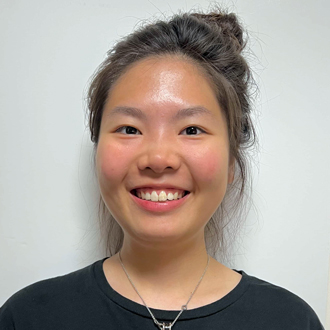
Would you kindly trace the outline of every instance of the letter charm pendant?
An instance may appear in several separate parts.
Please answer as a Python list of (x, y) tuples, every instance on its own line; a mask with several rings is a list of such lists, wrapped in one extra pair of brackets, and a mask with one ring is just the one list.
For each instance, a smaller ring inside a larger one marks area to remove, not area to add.
[(167, 324), (166, 323), (162, 323), (161, 326), (162, 327), (159, 329), (163, 330), (171, 330), (172, 328), (172, 324), (171, 323)]

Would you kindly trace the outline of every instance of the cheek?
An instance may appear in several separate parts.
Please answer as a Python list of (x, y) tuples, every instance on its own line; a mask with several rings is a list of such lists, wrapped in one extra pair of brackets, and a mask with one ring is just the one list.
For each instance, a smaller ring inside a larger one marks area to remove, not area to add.
[(196, 178), (200, 182), (212, 186), (215, 184), (219, 184), (219, 178), (223, 178), (227, 179), (228, 167), (228, 151), (221, 152), (219, 148), (204, 148), (202, 152), (191, 153), (189, 157), (190, 161), (189, 162), (193, 167), (193, 173)]
[(127, 167), (128, 161), (127, 157), (128, 153), (124, 151), (125, 147), (111, 143), (99, 143), (97, 148), (96, 159), (96, 163), (99, 180), (103, 180), (110, 181), (114, 182), (121, 178)]

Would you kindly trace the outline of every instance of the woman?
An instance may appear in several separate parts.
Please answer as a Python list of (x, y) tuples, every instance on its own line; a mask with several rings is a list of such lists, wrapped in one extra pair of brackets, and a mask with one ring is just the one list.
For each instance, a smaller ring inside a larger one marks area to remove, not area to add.
[(249, 89), (251, 78), (249, 68), (242, 55), (245, 43), (242, 29), (234, 15), (217, 12), (206, 14), (184, 14), (142, 28), (118, 43), (98, 70), (91, 84), (89, 98), (91, 139), (95, 144), (95, 161), (104, 212), (110, 212), (113, 218), (106, 220), (110, 235), (109, 248), (113, 255), (90, 266), (70, 274), (37, 283), (22, 290), (10, 298), (0, 310), (0, 329), (236, 329), (323, 329), (313, 310), (303, 301), (292, 293), (239, 271), (231, 270), (209, 256), (207, 246), (214, 237), (224, 246), (223, 228), (239, 209), (246, 190), (247, 178), (246, 148), (254, 144), (255, 134), (250, 118)]

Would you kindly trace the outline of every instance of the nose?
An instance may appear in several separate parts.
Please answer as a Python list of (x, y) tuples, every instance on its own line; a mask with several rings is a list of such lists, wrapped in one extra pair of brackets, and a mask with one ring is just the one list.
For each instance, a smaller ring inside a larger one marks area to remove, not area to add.
[(181, 162), (178, 150), (174, 141), (167, 140), (167, 142), (163, 136), (156, 139), (150, 140), (145, 142), (145, 146), (138, 160), (138, 168), (142, 171), (148, 169), (158, 174), (162, 173), (168, 170), (177, 170), (180, 166)]

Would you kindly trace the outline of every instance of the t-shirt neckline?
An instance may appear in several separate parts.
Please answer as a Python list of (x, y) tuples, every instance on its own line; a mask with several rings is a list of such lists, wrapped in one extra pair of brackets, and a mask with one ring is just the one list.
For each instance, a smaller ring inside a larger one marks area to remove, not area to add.
[[(227, 308), (238, 300), (247, 290), (249, 286), (249, 276), (244, 271), (238, 270), (234, 270), (243, 276), (235, 288), (222, 298), (212, 303), (197, 308), (185, 310), (180, 317), (180, 320), (185, 320), (203, 317), (219, 312)], [(145, 306), (137, 303), (121, 295), (111, 287), (107, 280), (103, 270), (103, 262), (108, 258), (105, 258), (96, 262), (93, 269), (95, 279), (100, 290), (114, 303), (131, 312), (142, 316), (152, 318)], [(164, 310), (149, 308), (157, 319), (167, 321), (173, 321), (179, 312), (179, 310)]]

